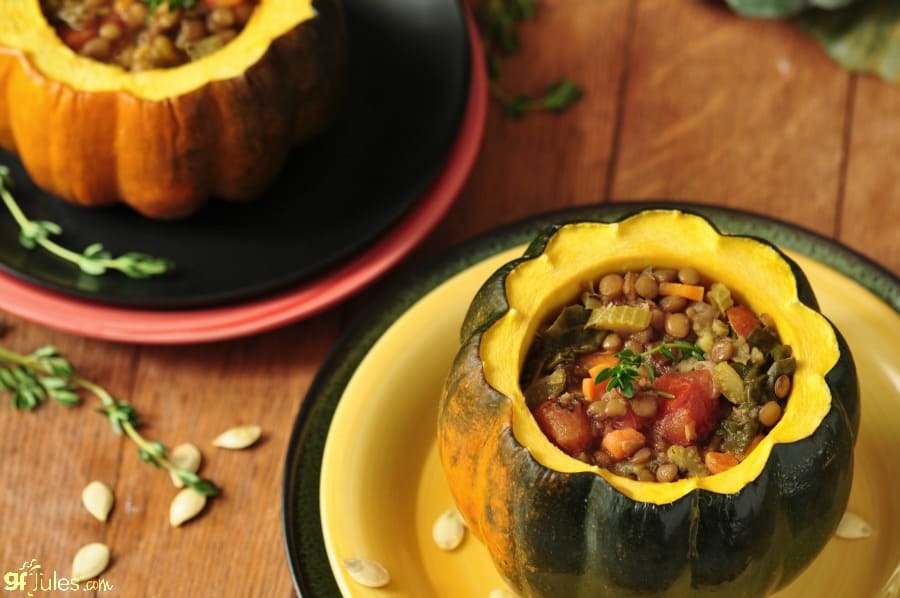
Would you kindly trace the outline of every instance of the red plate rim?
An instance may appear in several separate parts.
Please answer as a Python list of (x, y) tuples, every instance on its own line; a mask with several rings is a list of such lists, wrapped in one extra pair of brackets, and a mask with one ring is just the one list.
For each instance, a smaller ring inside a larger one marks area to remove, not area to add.
[(179, 344), (208, 342), (240, 337), (271, 330), (313, 315), (347, 297), (379, 277), (409, 253), (440, 221), (452, 205), (470, 172), (478, 153), (484, 129), (487, 109), (487, 80), (480, 39), (470, 11), (463, 5), (470, 38), (471, 70), (469, 94), (461, 127), (442, 170), (418, 204), (391, 230), (364, 253), (350, 260), (329, 274), (284, 292), (253, 301), (215, 308), (175, 311), (138, 310), (100, 305), (76, 299), (29, 284), (0, 272), (0, 294), (3, 310), (27, 320), (59, 330), (97, 339), (150, 344)]

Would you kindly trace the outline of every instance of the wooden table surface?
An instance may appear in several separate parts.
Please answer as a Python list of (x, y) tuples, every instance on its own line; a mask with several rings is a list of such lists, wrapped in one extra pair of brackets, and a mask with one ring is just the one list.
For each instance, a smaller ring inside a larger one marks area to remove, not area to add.
[[(534, 213), (565, 206), (631, 199), (680, 199), (739, 208), (784, 219), (840, 241), (899, 273), (900, 263), (900, 88), (840, 70), (813, 43), (788, 24), (739, 19), (714, 4), (677, 0), (542, 0), (535, 20), (519, 28), (524, 44), (521, 54), (503, 62), (503, 83), (512, 90), (536, 90), (566, 74), (584, 86), (586, 96), (565, 115), (538, 114), (517, 122), (506, 120), (496, 105), (490, 107), (482, 149), (471, 176), (450, 213), (418, 251), (398, 267), (408, 271), (478, 233)], [(110, 432), (107, 421), (87, 405), (72, 409), (51, 403), (31, 413), (0, 409), (0, 449), (4, 486), (0, 494), (0, 571), (10, 571), (34, 557), (48, 575), (69, 576), (73, 554), (83, 544), (98, 540), (112, 547), (113, 561), (102, 577), (115, 587), (107, 594), (129, 596), (288, 596), (293, 592), (281, 536), (281, 481), (286, 449), (294, 417), (313, 378), (338, 336), (368, 299), (359, 296), (282, 330), (238, 340), (197, 346), (153, 347), (95, 341), (64, 334), (3, 314), (6, 346), (25, 352), (50, 342), (71, 358), (80, 371), (131, 402), (146, 419), (145, 434), (172, 445), (191, 440), (200, 446), (206, 459), (202, 471), (226, 490), (201, 517), (180, 528), (170, 528), (166, 517), (174, 490), (166, 476), (141, 463), (132, 444)], [(80, 489), (94, 478), (105, 481), (115, 491), (116, 505), (107, 524), (92, 519), (80, 504)], [(210, 440), (236, 423), (258, 423), (264, 429), (264, 441), (249, 451), (230, 452), (211, 447)], [(366, 297), (383, 290), (377, 283)]]

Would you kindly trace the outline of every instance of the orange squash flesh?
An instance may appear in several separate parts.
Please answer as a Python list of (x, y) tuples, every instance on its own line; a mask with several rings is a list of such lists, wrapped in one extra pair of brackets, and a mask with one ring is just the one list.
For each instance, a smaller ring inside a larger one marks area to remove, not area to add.
[(150, 218), (182, 218), (194, 212), (211, 196), (235, 202), (257, 198), (276, 177), (292, 145), (315, 135), (330, 122), (338, 106), (348, 48), (342, 10), (335, 0), (262, 0), (243, 32), (222, 49), (198, 61), (170, 69), (132, 73), (76, 55), (58, 39), (40, 11), (38, 0), (22, 0), (0, 3), (0, 146), (18, 153), (35, 184), (64, 199), (88, 207), (124, 202)]

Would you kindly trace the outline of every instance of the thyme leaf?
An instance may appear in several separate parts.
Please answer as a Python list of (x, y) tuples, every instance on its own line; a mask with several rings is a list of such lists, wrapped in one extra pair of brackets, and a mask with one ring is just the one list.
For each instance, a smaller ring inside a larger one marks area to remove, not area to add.
[[(661, 343), (642, 352), (638, 353), (630, 349), (623, 350), (615, 354), (620, 360), (615, 366), (601, 370), (595, 378), (595, 384), (609, 379), (607, 389), (619, 389), (625, 397), (631, 398), (635, 395), (634, 381), (641, 374), (639, 369), (642, 365), (651, 383), (656, 379), (656, 373), (654, 368), (647, 358), (655, 353), (659, 353), (672, 362), (676, 362), (689, 356), (699, 359), (704, 359), (704, 354), (702, 349), (696, 345), (687, 341), (673, 341)], [(678, 350), (682, 356), (675, 354), (672, 350)]]
[(13, 183), (9, 168), (0, 164), (0, 197), (19, 227), (19, 241), (22, 246), (29, 250), (39, 247), (62, 259), (75, 264), (83, 273), (94, 276), (99, 276), (110, 270), (116, 270), (131, 278), (140, 279), (164, 274), (174, 269), (174, 263), (164, 258), (160, 258), (137, 252), (129, 252), (114, 258), (100, 243), (91, 244), (81, 253), (68, 249), (51, 238), (62, 233), (62, 228), (55, 222), (29, 219), (17, 203), (12, 193)]
[(517, 94), (509, 92), (500, 85), (500, 58), (514, 55), (521, 48), (521, 41), (516, 31), (516, 26), (520, 21), (533, 18), (537, 0), (487, 0), (483, 5), (479, 15), (488, 74), (490, 78), (489, 89), (492, 97), (500, 103), (506, 116), (512, 119), (519, 119), (529, 112), (540, 111), (563, 112), (577, 101), (583, 94), (582, 89), (572, 80), (565, 78), (550, 84), (541, 95)]
[(190, 9), (194, 8), (196, 4), (196, 0), (143, 0), (143, 2), (149, 6), (151, 13), (157, 9), (160, 6), (167, 3), (169, 10), (184, 9)]
[(41, 347), (29, 354), (22, 354), (0, 346), (0, 390), (10, 395), (13, 409), (31, 411), (49, 398), (68, 406), (81, 404), (82, 393), (89, 393), (99, 400), (101, 407), (96, 410), (107, 417), (114, 433), (127, 435), (137, 446), (139, 457), (150, 465), (170, 472), (184, 481), (186, 485), (207, 496), (217, 496), (221, 491), (216, 484), (191, 472), (178, 468), (168, 460), (168, 448), (161, 442), (148, 440), (138, 432), (141, 422), (135, 409), (128, 402), (115, 399), (106, 389), (94, 382), (77, 375), (71, 363), (52, 346)]

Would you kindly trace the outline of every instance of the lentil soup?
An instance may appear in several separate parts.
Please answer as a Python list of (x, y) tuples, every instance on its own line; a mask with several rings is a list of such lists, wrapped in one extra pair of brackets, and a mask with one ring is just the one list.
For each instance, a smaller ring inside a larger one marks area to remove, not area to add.
[(575, 458), (632, 479), (663, 482), (718, 473), (737, 465), (779, 420), (786, 405), (796, 365), (790, 346), (782, 344), (772, 319), (767, 314), (757, 314), (739, 301), (723, 283), (707, 280), (694, 269), (652, 268), (606, 274), (583, 292), (579, 302), (566, 307), (539, 331), (528, 353), (520, 381), (528, 406), (541, 429), (558, 448)]
[(174, 67), (203, 57), (216, 51), (237, 36), (249, 19), (260, 0), (182, 0), (158, 3), (153, 9), (146, 0), (41, 0), (41, 9), (64, 43), (81, 55), (132, 71)]

